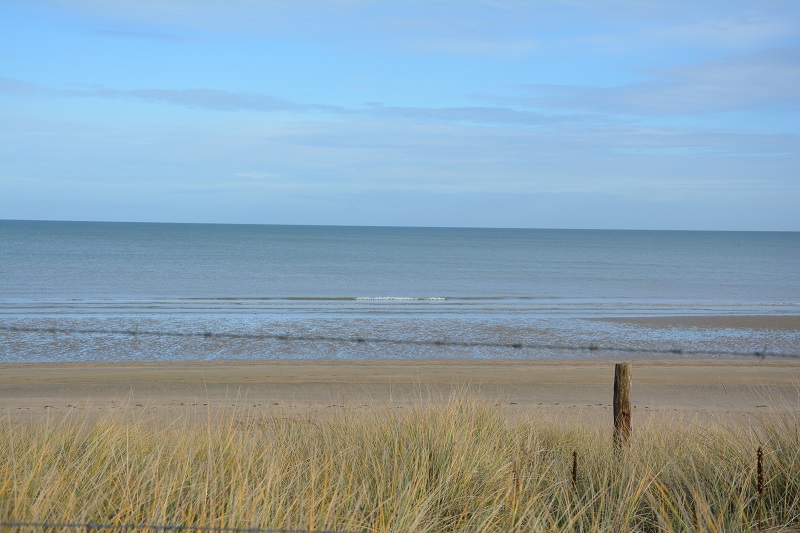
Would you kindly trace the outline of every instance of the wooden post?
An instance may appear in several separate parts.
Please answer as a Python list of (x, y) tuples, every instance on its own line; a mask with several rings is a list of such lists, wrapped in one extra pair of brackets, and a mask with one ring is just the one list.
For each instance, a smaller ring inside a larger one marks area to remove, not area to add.
[(577, 451), (573, 451), (572, 479), (572, 483), (573, 489), (577, 491), (578, 473), (578, 456)]
[(615, 367), (614, 392), (613, 414), (614, 418), (614, 441), (615, 447), (619, 448), (628, 444), (631, 433), (631, 406), (630, 399), (631, 377), (631, 365), (628, 363), (617, 363)]
[(760, 531), (761, 525), (765, 486), (763, 464), (763, 452), (761, 447), (759, 446), (757, 453), (757, 483), (758, 497), (757, 520), (759, 529)]

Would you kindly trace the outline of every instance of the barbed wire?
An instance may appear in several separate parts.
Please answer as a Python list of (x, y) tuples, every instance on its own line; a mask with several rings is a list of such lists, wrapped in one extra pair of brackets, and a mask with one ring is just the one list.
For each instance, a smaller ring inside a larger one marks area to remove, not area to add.
[(787, 353), (764, 350), (744, 351), (673, 348), (644, 348), (625, 346), (606, 346), (593, 344), (583, 345), (574, 345), (541, 343), (465, 341), (431, 340), (400, 339), (361, 337), (311, 336), (280, 334), (259, 334), (216, 332), (205, 331), (201, 332), (158, 331), (113, 329), (36, 328), (10, 326), (0, 326), (0, 331), (23, 333), (96, 335), (111, 335), (163, 337), (190, 337), (208, 339), (214, 338), (252, 340), (271, 340), (287, 342), (324, 342), (358, 344), (377, 344), (446, 347), (487, 348), (499, 349), (604, 352), (640, 354), (677, 355), (694, 355), (765, 358), (793, 358), (800, 359), (800, 353)]
[(184, 531), (210, 533), (349, 533), (344, 531), (324, 530), (271, 529), (204, 526), (178, 525), (121, 524), (106, 524), (89, 522), (85, 523), (59, 523), (37, 522), (15, 522), (0, 522), (0, 528), (9, 527), (13, 528), (70, 529), (84, 529), (88, 531), (97, 530), (140, 531), (148, 530), (157, 531)]

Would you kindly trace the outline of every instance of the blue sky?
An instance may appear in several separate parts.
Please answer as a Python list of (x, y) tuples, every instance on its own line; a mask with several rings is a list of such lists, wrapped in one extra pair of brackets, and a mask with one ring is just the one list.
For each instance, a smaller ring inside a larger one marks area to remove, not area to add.
[(19, 219), (435, 226), (753, 230), (800, 231), (800, 1), (518, 0), (455, 1), (281, 0), (4, 0), (0, 5), (0, 218)]

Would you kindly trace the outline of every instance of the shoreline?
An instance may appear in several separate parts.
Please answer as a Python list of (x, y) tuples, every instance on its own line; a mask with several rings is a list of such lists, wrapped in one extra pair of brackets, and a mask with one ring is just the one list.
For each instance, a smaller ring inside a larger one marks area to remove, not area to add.
[[(204, 418), (210, 408), (225, 412), (268, 408), (299, 417), (322, 416), (331, 409), (403, 408), (420, 401), (441, 401), (454, 394), (466, 394), (477, 401), (500, 405), (524, 416), (558, 416), (562, 419), (590, 423), (610, 418), (614, 363), (624, 360), (633, 363), (633, 401), (639, 413), (654, 415), (717, 417), (757, 415), (767, 408), (800, 413), (800, 359), (789, 358), (657, 356), (644, 351), (640, 354), (601, 354), (591, 359), (383, 359), (373, 360), (293, 359), (255, 360), (82, 362), (0, 363), (0, 417), (38, 420), (82, 412), (96, 418), (114, 412), (135, 418), (145, 413), (160, 419)], [(800, 316), (704, 316), (619, 317), (589, 319), (626, 324), (639, 328), (697, 328), (703, 330), (734, 328), (787, 332), (800, 331)]]
[(800, 331), (800, 315), (665, 315), (663, 316), (599, 317), (589, 319), (591, 320), (651, 327), (687, 327), (703, 329), (731, 328), (736, 329)]

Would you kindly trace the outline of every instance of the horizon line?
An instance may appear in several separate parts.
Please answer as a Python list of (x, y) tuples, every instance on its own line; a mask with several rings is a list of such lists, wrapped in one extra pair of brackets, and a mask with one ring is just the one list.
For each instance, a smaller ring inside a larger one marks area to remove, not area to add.
[(757, 230), (735, 229), (686, 229), (664, 228), (605, 228), (555, 227), (532, 227), (488, 226), (436, 226), (394, 225), (342, 224), (313, 224), (248, 222), (197, 222), (163, 221), (99, 220), (30, 219), (16, 219), (0, 218), (0, 222), (46, 222), (116, 224), (144, 224), (189, 225), (240, 226), (271, 226), (304, 227), (355, 228), (385, 228), (408, 229), (449, 229), (496, 230), (536, 230), (569, 231), (622, 231), (685, 232), (716, 232), (757, 233), (798, 233), (800, 230)]

